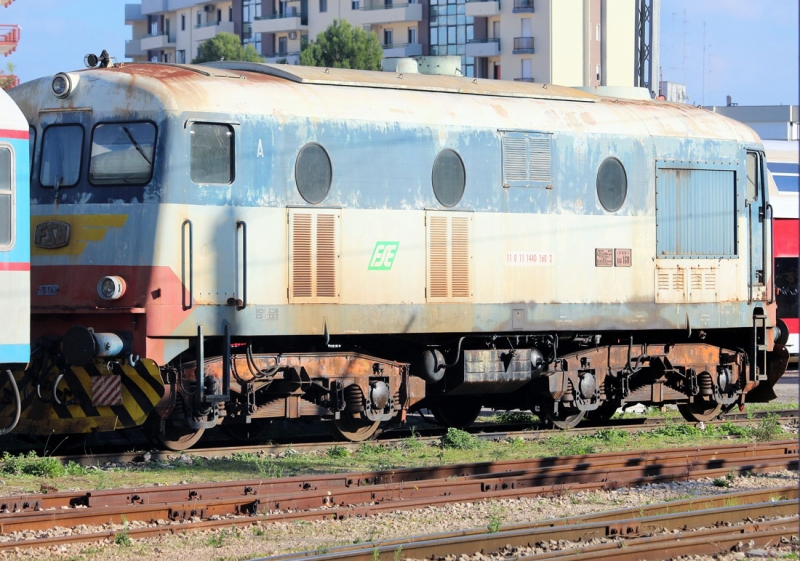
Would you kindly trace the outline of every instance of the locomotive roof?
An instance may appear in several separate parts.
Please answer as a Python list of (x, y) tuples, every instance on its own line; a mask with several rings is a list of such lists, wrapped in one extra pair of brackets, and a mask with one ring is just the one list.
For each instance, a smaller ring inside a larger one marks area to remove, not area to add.
[(95, 111), (128, 114), (132, 111), (164, 110), (246, 115), (265, 113), (281, 118), (298, 117), (319, 120), (323, 119), (390, 122), (515, 130), (560, 131), (646, 137), (653, 136), (731, 140), (755, 144), (761, 143), (758, 137), (748, 126), (698, 107), (661, 101), (618, 99), (599, 96), (564, 86), (446, 76), (376, 72), (359, 70), (236, 62), (217, 62), (203, 65), (188, 65), (153, 63), (123, 63), (113, 67), (89, 69), (69, 74), (78, 78), (75, 94), (58, 100), (50, 89), (52, 76), (15, 87), (11, 95), (27, 114), (92, 106)]

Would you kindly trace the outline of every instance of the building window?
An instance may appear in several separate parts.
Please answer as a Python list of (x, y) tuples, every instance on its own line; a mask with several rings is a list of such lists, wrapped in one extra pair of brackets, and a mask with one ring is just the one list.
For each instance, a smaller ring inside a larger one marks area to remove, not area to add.
[(186, 51), (184, 50), (178, 50), (176, 53), (176, 62), (179, 64), (185, 64), (186, 62)]
[(597, 24), (596, 27), (596, 39), (597, 41), (601, 41), (601, 28), (600, 24)]
[(242, 0), (242, 19), (243, 23), (242, 34), (242, 45), (252, 45), (259, 54), (262, 54), (262, 33), (252, 33), (252, 22), (257, 19), (260, 19), (262, 15), (262, 10), (261, 0)]
[(416, 44), (417, 42), (417, 28), (408, 28), (408, 44)]
[(525, 80), (532, 78), (532, 63), (531, 59), (521, 59), (521, 77)]
[(165, 34), (168, 36), (170, 33), (170, 19), (165, 19)]
[(197, 18), (196, 16), (197, 24), (196, 22), (197, 27), (200, 27), (202, 24), (201, 16), (201, 12), (199, 10), (197, 13)]
[(186, 18), (185, 14), (182, 14), (181, 17), (181, 31), (185, 31), (186, 29)]
[(359, 10), (360, 8), (360, 0), (353, 0), (351, 3), (351, 9), (354, 10)]
[(461, 57), (461, 71), (466, 76), (474, 76), (475, 57), (466, 57), (466, 42), (474, 37), (474, 17), (466, 15), (466, 0), (430, 0), (428, 9), (430, 54), (434, 56), (449, 55), (456, 55)]
[(319, 13), (323, 13), (327, 12), (327, 0), (319, 0)]
[(219, 9), (217, 11), (217, 22), (218, 24), (222, 22), (222, 11), (223, 10)]
[(286, 55), (288, 51), (287, 44), (287, 38), (286, 36), (282, 36), (278, 38), (278, 54), (282, 56)]
[(152, 37), (158, 35), (158, 20), (157, 16), (148, 16), (148, 21), (149, 33)]
[(393, 43), (393, 30), (391, 29), (384, 29), (384, 46), (391, 46)]
[(232, 16), (233, 9), (232, 6), (230, 6), (228, 12), (228, 21), (231, 22), (233, 21)]
[(596, 72), (596, 80), (599, 81), (601, 80), (601, 67), (600, 65), (596, 65), (595, 74)]

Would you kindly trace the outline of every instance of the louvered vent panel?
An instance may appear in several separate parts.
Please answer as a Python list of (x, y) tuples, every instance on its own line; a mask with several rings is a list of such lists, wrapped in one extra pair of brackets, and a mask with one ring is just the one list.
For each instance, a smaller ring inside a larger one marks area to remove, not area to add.
[(657, 287), (658, 291), (666, 291), (670, 290), (670, 273), (667, 271), (657, 271)]
[(684, 271), (680, 269), (677, 270), (672, 273), (672, 289), (678, 291), (683, 292), (685, 288)]
[(456, 298), (468, 298), (470, 295), (470, 260), (469, 233), (470, 218), (453, 217), (451, 221), (451, 244), (452, 296)]
[(530, 154), (529, 173), (529, 180), (534, 181), (549, 182), (551, 178), (551, 145), (549, 136), (547, 137), (533, 137), (529, 138), (529, 150)]
[(297, 298), (312, 298), (312, 272), (313, 268), (312, 257), (312, 215), (306, 214), (295, 214), (293, 218), (292, 247), (292, 274), (293, 278), (292, 289), (292, 297)]
[(716, 291), (717, 287), (717, 270), (713, 269), (706, 271), (704, 281), (704, 286), (705, 290)]
[(291, 246), (290, 279), (290, 302), (334, 302), (338, 300), (339, 254), (339, 211), (324, 210), (302, 211), (290, 210), (290, 242)]
[(429, 239), (429, 269), (430, 273), (429, 286), (429, 296), (435, 298), (447, 298), (449, 295), (448, 287), (449, 283), (448, 264), (448, 221), (446, 217), (438, 216), (430, 216)]
[(524, 137), (503, 137), (504, 172), (506, 182), (511, 181), (528, 181), (527, 143), (527, 139)]
[(316, 280), (317, 296), (332, 298), (336, 296), (336, 266), (337, 258), (336, 235), (336, 216), (328, 214), (317, 215), (316, 248)]
[(690, 286), (690, 291), (698, 291), (702, 290), (703, 286), (703, 271), (699, 270), (692, 270), (690, 274), (691, 275)]
[(463, 214), (447, 213), (429, 213), (427, 217), (428, 231), (428, 278), (427, 293), (428, 299), (461, 301), (471, 298), (471, 228), (472, 218)]

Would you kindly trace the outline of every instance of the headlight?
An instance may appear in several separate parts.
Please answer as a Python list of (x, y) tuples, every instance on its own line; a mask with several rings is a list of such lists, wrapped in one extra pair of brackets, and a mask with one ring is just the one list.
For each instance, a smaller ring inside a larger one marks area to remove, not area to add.
[(124, 279), (118, 276), (106, 276), (100, 280), (97, 286), (98, 295), (105, 300), (116, 300), (122, 297), (125, 293), (126, 285)]
[(78, 81), (78, 76), (74, 74), (70, 75), (70, 74), (61, 72), (55, 75), (51, 83), (51, 89), (54, 95), (59, 98), (66, 98), (72, 92)]

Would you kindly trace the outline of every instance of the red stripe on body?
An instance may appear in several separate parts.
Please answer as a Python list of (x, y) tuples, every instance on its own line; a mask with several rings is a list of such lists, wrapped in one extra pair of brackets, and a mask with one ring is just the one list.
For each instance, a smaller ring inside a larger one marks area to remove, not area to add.
[(0, 271), (30, 271), (30, 263), (24, 262), (0, 262)]
[(0, 137), (5, 138), (20, 139), (29, 140), (29, 131), (25, 130), (0, 129)]
[(800, 333), (800, 318), (789, 318), (783, 317), (785, 318), (780, 318), (786, 325), (790, 332), (791, 333), (796, 334)]

